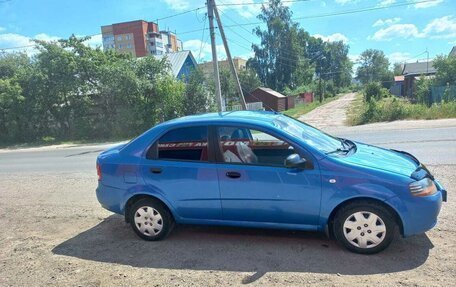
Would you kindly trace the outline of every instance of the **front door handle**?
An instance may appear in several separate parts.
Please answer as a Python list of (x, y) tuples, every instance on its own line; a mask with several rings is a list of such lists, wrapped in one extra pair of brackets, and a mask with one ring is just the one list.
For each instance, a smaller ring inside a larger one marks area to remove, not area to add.
[(162, 170), (161, 168), (153, 167), (154, 168), (150, 168), (150, 172), (154, 174), (159, 174), (163, 171)]
[(230, 171), (232, 172), (226, 172), (226, 176), (232, 178), (240, 178), (241, 176), (242, 175), (238, 172), (234, 172)]

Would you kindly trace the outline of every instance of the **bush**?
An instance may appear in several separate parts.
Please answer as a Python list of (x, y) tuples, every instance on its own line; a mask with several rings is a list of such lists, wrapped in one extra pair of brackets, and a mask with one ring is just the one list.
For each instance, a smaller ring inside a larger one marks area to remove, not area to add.
[(363, 95), (364, 93), (364, 100), (367, 102), (374, 100), (378, 101), (379, 100), (386, 97), (389, 97), (390, 95), (389, 91), (381, 86), (381, 84), (377, 82), (372, 82), (365, 85)]
[(374, 101), (364, 102), (360, 109), (354, 110), (355, 114), (352, 115), (350, 120), (351, 124), (356, 125), (377, 122), (391, 121), (407, 119), (428, 119), (451, 118), (456, 117), (456, 102), (451, 102), (438, 104), (434, 104), (429, 107), (424, 104), (413, 104), (404, 99), (400, 99), (393, 97), (389, 97), (378, 101)]
[(417, 102), (429, 106), (432, 104), (431, 93), (431, 89), (432, 81), (429, 79), (424, 78), (420, 78), (416, 83), (416, 94)]

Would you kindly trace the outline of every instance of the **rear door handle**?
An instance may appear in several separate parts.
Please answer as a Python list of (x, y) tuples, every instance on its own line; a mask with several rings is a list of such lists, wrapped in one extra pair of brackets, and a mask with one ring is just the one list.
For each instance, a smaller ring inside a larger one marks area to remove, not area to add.
[(154, 174), (160, 174), (162, 172), (162, 168), (152, 167), (154, 168), (150, 168), (150, 172)]
[(232, 178), (240, 178), (241, 176), (242, 175), (238, 172), (226, 172), (226, 176)]

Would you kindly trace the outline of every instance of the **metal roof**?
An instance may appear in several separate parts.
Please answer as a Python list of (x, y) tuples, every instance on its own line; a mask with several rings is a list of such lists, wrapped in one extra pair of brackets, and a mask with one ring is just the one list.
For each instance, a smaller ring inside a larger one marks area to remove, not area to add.
[(436, 70), (433, 66), (433, 61), (428, 61), (430, 62), (424, 62), (406, 63), (404, 66), (402, 74), (405, 75), (414, 75), (431, 74), (435, 74)]
[(260, 87), (258, 88), (251, 93), (253, 93), (257, 90), (261, 90), (274, 96), (278, 98), (286, 98), (286, 96), (276, 91), (269, 88)]
[(167, 58), (171, 66), (171, 70), (174, 76), (177, 77), (188, 56), (191, 59), (195, 66), (197, 66), (197, 65), (196, 61), (191, 52), (192, 51), (185, 50), (187, 51), (182, 51), (164, 54), (155, 56), (157, 59)]

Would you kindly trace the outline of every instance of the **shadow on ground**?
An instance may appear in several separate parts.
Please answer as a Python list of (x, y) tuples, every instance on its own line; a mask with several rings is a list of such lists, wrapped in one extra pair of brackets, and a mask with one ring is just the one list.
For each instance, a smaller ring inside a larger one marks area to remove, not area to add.
[(255, 281), (267, 272), (306, 272), (355, 275), (397, 272), (416, 268), (425, 262), (433, 246), (426, 234), (405, 239), (398, 239), (385, 251), (379, 254), (369, 256), (354, 254), (344, 250), (333, 241), (318, 233), (218, 227), (178, 226), (165, 241), (147, 242), (138, 238), (120, 216), (112, 215), (97, 225), (58, 245), (52, 250), (54, 254), (76, 257), (81, 259), (140, 267), (175, 269), (257, 272), (253, 275), (246, 277), (243, 282), (247, 283)]

